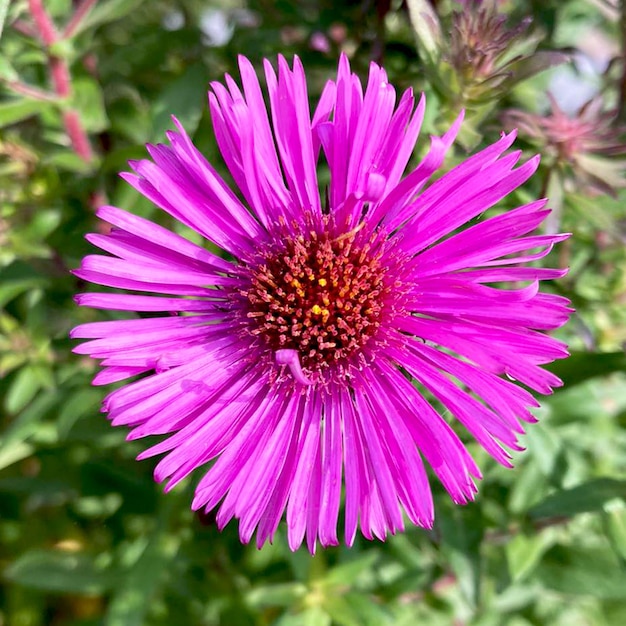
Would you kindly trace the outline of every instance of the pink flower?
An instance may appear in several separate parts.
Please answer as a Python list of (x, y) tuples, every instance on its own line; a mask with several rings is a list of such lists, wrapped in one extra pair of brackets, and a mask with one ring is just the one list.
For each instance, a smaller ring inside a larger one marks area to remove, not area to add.
[[(426, 104), (407, 90), (398, 101), (383, 69), (372, 63), (366, 93), (342, 56), (336, 79), (327, 83), (311, 118), (304, 70), (296, 57), (292, 70), (281, 56), (278, 73), (266, 62), (269, 116), (255, 72), (247, 59), (240, 57), (242, 91), (231, 77), (212, 85), (209, 101), (217, 143), (239, 192), (235, 193), (198, 151), (178, 122), (168, 137), (170, 145), (147, 146), (151, 159), (134, 162), (126, 180), (173, 218), (201, 235), (223, 252), (214, 253), (161, 226), (114, 207), (102, 207), (97, 215), (114, 226), (109, 235), (91, 234), (88, 241), (110, 254), (87, 256), (76, 274), (87, 281), (125, 290), (162, 294), (88, 293), (76, 297), (83, 306), (151, 314), (147, 317), (82, 324), (71, 335), (86, 340), (75, 351), (103, 361), (95, 385), (141, 376), (109, 394), (103, 404), (113, 424), (130, 427), (130, 440), (164, 434), (161, 442), (147, 449), (139, 458), (165, 454), (155, 468), (155, 478), (171, 488), (199, 468), (203, 468), (191, 507), (206, 510), (219, 506), (219, 527), (238, 517), (241, 541), (248, 542), (255, 531), (258, 547), (272, 539), (285, 511), (289, 545), (296, 550), (305, 537), (309, 548), (338, 544), (338, 516), (342, 498), (345, 504), (345, 542), (352, 545), (358, 526), (368, 539), (403, 530), (406, 519), (425, 528), (433, 524), (433, 502), (425, 470), (426, 462), (459, 505), (473, 499), (480, 470), (441, 413), (451, 413), (499, 463), (511, 465), (505, 447), (518, 450), (517, 438), (537, 401), (517, 381), (537, 392), (546, 394), (561, 381), (539, 366), (567, 355), (565, 345), (540, 332), (560, 327), (568, 319), (568, 300), (538, 291), (539, 281), (561, 277), (565, 271), (526, 266), (527, 262), (542, 258), (567, 235), (529, 236), (548, 213), (542, 199), (468, 227), (469, 223), (523, 183), (536, 171), (538, 157), (518, 166), (519, 152), (507, 153), (515, 134), (506, 135), (430, 184), (460, 128), (461, 116), (443, 137), (433, 137), (424, 161), (402, 177), (420, 130)], [(328, 165), (329, 187), (319, 192), (318, 160)], [(510, 290), (500, 286), (503, 280), (527, 284)]]
[(548, 94), (551, 111), (544, 115), (536, 114), (517, 109), (511, 109), (504, 112), (502, 119), (505, 126), (516, 127), (548, 156), (551, 164), (559, 166), (568, 174), (567, 179), (568, 186), (585, 190), (592, 195), (607, 193), (615, 197), (617, 188), (626, 187), (625, 171), (626, 163), (623, 158), (618, 158), (626, 153), (626, 145), (620, 140), (626, 129), (618, 120), (617, 111), (605, 110), (603, 99), (600, 95), (594, 97), (583, 105), (575, 115), (568, 115), (563, 111), (552, 94)]
[(512, 28), (507, 25), (509, 17), (506, 13), (498, 11), (498, 2), (493, 0), (485, 2), (481, 0), (459, 0), (463, 8), (452, 13), (452, 26), (450, 34), (450, 45), (445, 55), (457, 73), (457, 78), (468, 88), (487, 81), (485, 92), (487, 96), (495, 97), (494, 88), (511, 76), (516, 63), (524, 57), (518, 55), (507, 59), (514, 44), (526, 34), (532, 20), (528, 17)]

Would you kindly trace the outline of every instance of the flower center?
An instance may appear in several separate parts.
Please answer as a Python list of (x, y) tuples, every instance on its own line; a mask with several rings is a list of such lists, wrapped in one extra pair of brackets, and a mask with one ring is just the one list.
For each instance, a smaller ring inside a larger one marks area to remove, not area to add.
[(360, 227), (350, 232), (337, 235), (327, 231), (320, 233), (312, 230), (308, 233), (284, 238), (265, 255), (252, 274), (251, 287), (245, 293), (249, 303), (248, 317), (256, 323), (251, 333), (262, 336), (272, 350), (297, 349), (303, 369), (311, 371), (342, 363), (364, 347), (380, 327), (386, 296), (390, 289), (385, 279), (388, 269), (381, 261), (382, 248), (375, 235), (368, 239), (363, 236)]

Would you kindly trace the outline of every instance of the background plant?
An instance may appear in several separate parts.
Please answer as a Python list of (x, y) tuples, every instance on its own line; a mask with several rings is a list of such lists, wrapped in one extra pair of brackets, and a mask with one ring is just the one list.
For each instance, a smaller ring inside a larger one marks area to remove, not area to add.
[[(626, 375), (626, 218), (623, 163), (626, 84), (624, 65), (625, 8), (607, 0), (488, 2), (440, 0), (305, 2), (170, 0), (0, 0), (0, 569), (0, 623), (13, 626), (325, 624), (610, 625), (626, 624)], [(553, 287), (573, 300), (578, 314), (559, 335), (570, 343), (574, 356), (553, 366), (567, 384), (544, 402), (514, 471), (502, 469), (475, 449), (485, 474), (477, 503), (455, 508), (444, 493), (436, 492), (437, 523), (432, 533), (414, 529), (383, 544), (358, 540), (354, 548), (290, 553), (283, 537), (262, 550), (240, 545), (235, 525), (219, 534), (211, 518), (189, 512), (191, 483), (165, 496), (151, 478), (151, 462), (135, 463), (136, 449), (97, 412), (103, 391), (89, 387), (95, 365), (70, 354), (69, 328), (106, 314), (75, 307), (71, 296), (85, 287), (69, 274), (89, 248), (82, 235), (99, 228), (93, 208), (106, 201), (151, 218), (167, 220), (117, 176), (129, 159), (143, 157), (145, 142), (161, 142), (174, 112), (210, 159), (217, 155), (205, 101), (208, 82), (236, 69), (236, 54), (246, 54), (258, 68), (264, 56), (300, 54), (306, 67), (313, 99), (333, 71), (340, 50), (349, 54), (354, 69), (364, 74), (371, 58), (384, 63), (393, 84), (426, 92), (429, 103), (424, 135), (446, 127), (464, 106), (468, 120), (449, 165), (513, 125), (519, 126), (521, 146), (544, 156), (539, 174), (511, 202), (517, 204), (547, 193), (554, 211), (548, 228), (574, 234), (547, 263), (571, 266), (569, 275)]]

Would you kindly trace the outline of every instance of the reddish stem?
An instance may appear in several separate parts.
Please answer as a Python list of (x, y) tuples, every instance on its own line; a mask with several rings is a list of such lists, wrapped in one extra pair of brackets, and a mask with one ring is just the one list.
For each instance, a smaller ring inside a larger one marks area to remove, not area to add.
[(42, 0), (29, 0), (30, 14), (37, 28), (39, 36), (45, 46), (50, 46), (58, 40), (58, 35), (55, 27), (50, 17), (44, 8)]
[(91, 162), (93, 155), (89, 140), (84, 130), (78, 113), (74, 110), (66, 110), (63, 115), (66, 131), (69, 137), (75, 152), (80, 157), (87, 163)]
[(59, 97), (65, 98), (69, 97), (71, 90), (71, 80), (68, 66), (64, 60), (58, 57), (50, 55), (49, 58), (49, 65), (50, 73), (54, 88)]
[[(44, 7), (42, 0), (28, 0), (31, 17), (35, 25), (40, 39), (46, 48), (50, 76), (56, 95), (64, 99), (68, 98), (71, 94), (71, 78), (67, 61), (63, 58), (51, 53), (50, 48), (61, 39), (52, 20)], [(66, 132), (75, 153), (87, 163), (91, 162), (93, 155), (88, 136), (84, 129), (78, 112), (72, 108), (63, 112), (63, 120)], [(66, 31), (72, 26), (74, 30), (93, 4), (92, 0), (85, 0), (70, 19)]]
[(63, 31), (62, 38), (70, 38), (76, 31), (83, 20), (97, 2), (97, 0), (84, 0), (77, 8), (65, 27)]
[(17, 18), (11, 25), (11, 27), (22, 34), (33, 38), (37, 36), (37, 32), (35, 28), (31, 24)]
[(56, 101), (57, 97), (55, 93), (40, 89), (31, 85), (17, 81), (7, 81), (6, 86), (14, 92), (41, 101)]
[[(45, 9), (41, 0), (29, 0), (29, 5), (32, 18), (36, 26), (39, 37), (45, 46), (48, 48), (55, 44), (60, 39), (54, 24)], [(52, 54), (48, 51), (48, 60), (51, 77), (55, 91), (59, 96), (64, 98), (69, 96), (71, 90), (69, 70), (66, 61)]]

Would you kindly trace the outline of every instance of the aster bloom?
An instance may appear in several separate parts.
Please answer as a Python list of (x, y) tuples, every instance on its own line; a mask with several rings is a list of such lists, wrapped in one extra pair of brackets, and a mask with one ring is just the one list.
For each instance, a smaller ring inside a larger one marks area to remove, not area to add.
[(533, 19), (527, 17), (516, 23), (511, 23), (509, 12), (500, 7), (500, 0), (457, 0), (458, 5), (449, 17), (449, 25), (446, 44), (441, 46), (441, 56), (444, 62), (436, 68), (440, 78), (434, 82), (445, 97), (451, 102), (462, 102), (475, 117), (474, 124), (487, 116), (494, 102), (500, 100), (516, 84), (538, 73), (568, 60), (569, 56), (561, 51), (536, 50), (539, 38), (529, 30)]
[(551, 111), (544, 115), (531, 113), (516, 109), (507, 110), (503, 116), (504, 125), (512, 127), (516, 127), (545, 151), (554, 163), (569, 170), (569, 185), (585, 189), (593, 194), (606, 193), (614, 196), (618, 188), (626, 187), (626, 159), (616, 158), (626, 154), (626, 145), (623, 140), (626, 131), (626, 127), (618, 121), (617, 110), (606, 110), (602, 96), (597, 95), (587, 102), (573, 115), (568, 115), (560, 106), (552, 94), (548, 94)]
[[(74, 329), (72, 337), (86, 339), (75, 351), (103, 361), (94, 385), (134, 378), (107, 396), (103, 407), (114, 425), (130, 427), (129, 439), (163, 436), (138, 458), (162, 455), (154, 474), (169, 489), (201, 467), (192, 507), (208, 511), (219, 505), (218, 527), (238, 517), (240, 538), (247, 543), (255, 532), (258, 546), (272, 539), (285, 512), (289, 547), (337, 544), (340, 503), (345, 502), (345, 543), (352, 544), (358, 527), (368, 540), (402, 530), (406, 519), (425, 528), (433, 524), (433, 503), (424, 464), (428, 464), (457, 504), (473, 500), (480, 471), (444, 415), (451, 414), (497, 462), (510, 466), (508, 449), (519, 449), (516, 439), (538, 402), (517, 381), (538, 393), (548, 393), (561, 381), (539, 366), (566, 355), (565, 345), (541, 332), (564, 325), (569, 312), (567, 299), (538, 291), (538, 281), (561, 277), (565, 271), (525, 265), (544, 256), (567, 235), (530, 235), (549, 212), (541, 199), (471, 226), (464, 226), (526, 181), (538, 167), (537, 157), (519, 166), (520, 152), (507, 153), (515, 133), (506, 135), (430, 184), (460, 128), (461, 116), (443, 137), (432, 137), (429, 151), (419, 165), (403, 177), (421, 126), (426, 103), (408, 90), (398, 99), (382, 68), (372, 63), (365, 91), (344, 55), (311, 116), (304, 70), (296, 57), (292, 68), (279, 56), (277, 72), (265, 62), (269, 115), (256, 74), (246, 58), (239, 58), (242, 90), (230, 76), (211, 85), (209, 103), (217, 143), (239, 193), (235, 192), (197, 150), (179, 123), (167, 134), (170, 145), (148, 145), (149, 159), (133, 162), (126, 180), (165, 212), (221, 249), (219, 256), (154, 223), (114, 207), (101, 207), (97, 215), (112, 225), (110, 234), (89, 234), (88, 241), (111, 255), (87, 255), (76, 275), (95, 284), (151, 294), (87, 293), (78, 296), (79, 305), (152, 314), (148, 317), (88, 323)], [(330, 185), (320, 191), (317, 163), (328, 166)], [(516, 288), (502, 288), (502, 281), (515, 281)]]
[(469, 83), (482, 80), (491, 79), (491, 83), (498, 82), (493, 79), (499, 76), (502, 80), (508, 76), (506, 70), (507, 66), (521, 57), (517, 57), (505, 63), (503, 59), (513, 43), (524, 35), (531, 23), (531, 18), (527, 18), (513, 28), (507, 26), (508, 16), (504, 13), (499, 12), (496, 0), (461, 0), (462, 10), (453, 12), (449, 56), (451, 64), (459, 72), (461, 77)]

